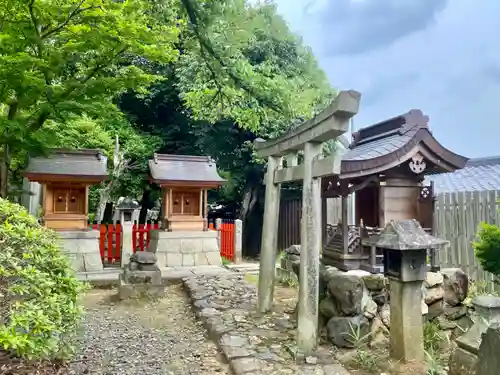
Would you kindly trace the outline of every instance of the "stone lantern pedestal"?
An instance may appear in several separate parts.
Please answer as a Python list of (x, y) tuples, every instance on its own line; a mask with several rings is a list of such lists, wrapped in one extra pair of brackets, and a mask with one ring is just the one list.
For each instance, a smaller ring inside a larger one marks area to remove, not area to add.
[(409, 362), (424, 362), (424, 356), (422, 317), (421, 311), (422, 283), (426, 278), (427, 265), (426, 261), (427, 249), (438, 247), (448, 242), (435, 238), (426, 233), (418, 222), (413, 220), (391, 221), (380, 235), (371, 238), (366, 242), (370, 246), (374, 246), (382, 250), (384, 255), (384, 275), (389, 278), (390, 288), (390, 311), (391, 321), (390, 338), (391, 356), (398, 361)]

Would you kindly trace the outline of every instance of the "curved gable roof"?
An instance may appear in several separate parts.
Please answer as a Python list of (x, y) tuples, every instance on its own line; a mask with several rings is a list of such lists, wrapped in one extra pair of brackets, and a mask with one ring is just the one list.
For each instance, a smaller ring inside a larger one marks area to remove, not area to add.
[(390, 169), (404, 162), (413, 156), (417, 151), (421, 152), (442, 171), (453, 171), (464, 167), (468, 159), (456, 154), (445, 148), (434, 138), (428, 126), (429, 117), (423, 114), (421, 110), (412, 110), (407, 113), (368, 127), (364, 128), (353, 134), (353, 141), (348, 150), (342, 157), (340, 178), (358, 177), (382, 172)]
[(188, 183), (191, 185), (221, 185), (226, 181), (218, 175), (215, 163), (210, 157), (204, 156), (173, 155), (167, 154), (155, 154), (153, 160), (149, 160), (149, 168), (151, 177), (154, 182), (159, 184), (172, 183)]

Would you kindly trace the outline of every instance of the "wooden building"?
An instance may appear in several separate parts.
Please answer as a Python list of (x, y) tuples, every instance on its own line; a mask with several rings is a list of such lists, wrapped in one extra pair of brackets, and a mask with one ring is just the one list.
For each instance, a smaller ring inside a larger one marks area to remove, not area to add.
[[(374, 249), (368, 249), (363, 246), (363, 239), (371, 235), (375, 235), (392, 220), (417, 219), (424, 228), (432, 229), (433, 211), (433, 197), (432, 186), (424, 186), (423, 182), (425, 175), (454, 171), (464, 167), (468, 159), (444, 148), (433, 136), (428, 125), (429, 118), (419, 110), (412, 110), (407, 113), (359, 130), (355, 134), (347, 152), (342, 156), (341, 167), (341, 174), (323, 179), (323, 205), (326, 210), (326, 197), (342, 197), (342, 218), (333, 236), (324, 247), (323, 261), (343, 269), (364, 268), (373, 272), (380, 269), (381, 261), (381, 254), (373, 254)], [(347, 197), (355, 191), (355, 226), (348, 226)]]
[(75, 150), (55, 149), (50, 151), (47, 157), (32, 157), (24, 174), (29, 180), (42, 184), (42, 219), (45, 226), (59, 231), (82, 230), (88, 228), (88, 195), (90, 186), (104, 181), (107, 177), (107, 158), (98, 150), (87, 149)]
[(210, 157), (202, 156), (155, 154), (153, 160), (149, 161), (150, 178), (152, 183), (158, 184), (162, 189), (162, 200), (164, 216), (162, 222), (163, 228), (169, 231), (198, 231), (207, 230), (207, 190), (218, 187), (226, 181), (218, 175), (216, 166)]

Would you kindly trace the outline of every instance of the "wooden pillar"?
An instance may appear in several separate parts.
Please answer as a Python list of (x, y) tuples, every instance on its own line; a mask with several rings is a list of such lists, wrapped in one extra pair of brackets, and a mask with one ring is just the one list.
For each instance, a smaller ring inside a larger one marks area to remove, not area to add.
[(208, 204), (207, 193), (208, 189), (204, 189), (203, 191), (204, 195), (204, 214), (203, 218), (204, 224), (204, 229), (205, 231), (208, 230)]
[(204, 218), (203, 201), (203, 189), (200, 189), (199, 207), (199, 215), (202, 219)]
[(277, 239), (280, 198), (280, 184), (274, 184), (274, 171), (278, 168), (281, 158), (274, 156), (268, 156), (267, 171), (265, 177), (266, 186), (265, 193), (265, 202), (262, 234), (260, 264), (258, 290), (258, 308), (261, 313), (269, 312), (272, 308), (274, 293), (276, 256), (277, 254)]
[(319, 264), (320, 249), (322, 245), (321, 238), (322, 218), (321, 201), (321, 179), (312, 177), (313, 163), (322, 151), (322, 144), (317, 142), (307, 142), (304, 146), (304, 168), (302, 208), (300, 264), (299, 279), (299, 292), (297, 334), (297, 345), (300, 353), (307, 356), (312, 354), (316, 348), (318, 343)]
[(341, 187), (340, 185), (341, 195), (341, 211), (342, 241), (343, 253), (348, 255), (349, 237), (349, 226), (348, 219), (349, 215), (348, 200), (349, 197), (348, 192), (348, 185), (346, 181), (341, 181)]
[(204, 189), (204, 217), (207, 218), (208, 214), (208, 197), (207, 199), (208, 194), (207, 193), (208, 189)]
[(85, 215), (89, 216), (88, 215), (88, 207), (89, 189), (89, 185), (86, 185), (85, 188), (85, 194), (84, 211)]
[(322, 191), (321, 206), (321, 218), (322, 238), (322, 242), (323, 246), (325, 246), (327, 241), (327, 224), (328, 226), (327, 217), (327, 198), (325, 197), (323, 192)]

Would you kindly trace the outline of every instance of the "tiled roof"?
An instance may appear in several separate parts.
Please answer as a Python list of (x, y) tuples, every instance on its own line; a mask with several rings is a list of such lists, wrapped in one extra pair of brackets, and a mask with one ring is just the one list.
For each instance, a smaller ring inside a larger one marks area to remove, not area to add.
[(461, 169), (466, 163), (467, 159), (444, 148), (433, 136), (428, 125), (429, 118), (421, 110), (413, 109), (406, 113), (361, 129), (353, 134), (353, 140), (348, 149), (342, 156), (341, 171), (341, 179), (357, 178), (368, 175), (380, 173), (405, 162), (414, 154), (417, 147), (425, 148), (427, 157), (433, 166), (433, 170), (429, 169), (424, 173)]
[(152, 179), (156, 181), (170, 181), (201, 182), (208, 182), (221, 184), (226, 181), (221, 178), (217, 172), (216, 164), (209, 157), (203, 156), (170, 155), (164, 154), (155, 154), (154, 160), (149, 160), (149, 168)]
[(92, 177), (102, 177), (107, 176), (107, 159), (100, 150), (87, 149), (77, 150), (53, 149), (47, 157), (30, 157), (28, 166), (24, 174), (33, 175), (46, 175), (69, 176)]
[(500, 190), (500, 156), (495, 157), (479, 158), (469, 160), (465, 168), (451, 173), (447, 173), (429, 176), (426, 178), (426, 182), (434, 181), (434, 189), (437, 194), (445, 192), (487, 191), (494, 190)]
[(366, 160), (389, 154), (398, 150), (408, 143), (413, 138), (414, 132), (410, 135), (407, 134), (403, 135), (396, 134), (385, 138), (375, 140), (369, 143), (365, 143), (349, 150), (343, 155), (342, 160)]

